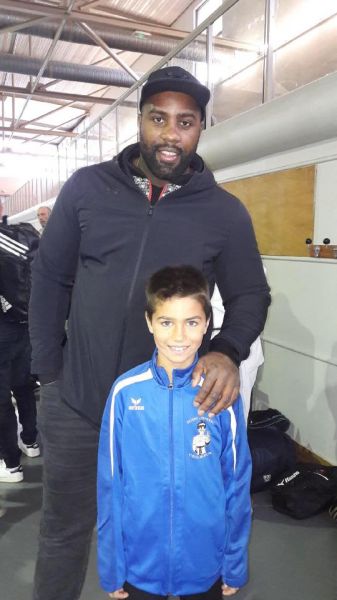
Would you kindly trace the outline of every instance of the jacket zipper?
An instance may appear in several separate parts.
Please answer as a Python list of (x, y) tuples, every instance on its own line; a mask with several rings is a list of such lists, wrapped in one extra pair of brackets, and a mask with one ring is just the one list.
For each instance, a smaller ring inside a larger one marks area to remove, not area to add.
[(170, 517), (169, 532), (170, 537), (169, 544), (169, 566), (168, 595), (170, 595), (170, 591), (172, 588), (172, 567), (173, 545), (174, 505), (174, 485), (175, 481), (174, 472), (174, 451), (173, 428), (173, 383), (168, 386), (169, 390), (169, 440), (170, 446), (169, 450), (170, 458), (170, 506), (169, 513)]
[[(126, 315), (130, 305), (134, 290), (135, 285), (141, 262), (146, 241), (149, 233), (150, 225), (150, 221), (147, 221), (143, 234), (139, 250), (138, 257), (135, 268), (132, 281), (130, 287), (126, 307)], [(151, 180), (149, 180), (149, 189), (148, 198), (149, 204), (147, 210), (147, 214), (150, 218), (153, 214), (155, 205), (156, 205), (166, 191), (168, 186), (164, 185), (158, 198), (157, 201), (153, 201), (152, 195), (153, 193), (153, 189)]]
[[(126, 314), (128, 313), (136, 282), (145, 246), (148, 237), (150, 226), (150, 221), (148, 220), (144, 229), (139, 250), (138, 257), (135, 267), (132, 280), (129, 291), (126, 307)], [(150, 217), (153, 215), (154, 205), (150, 203), (147, 209), (147, 216)]]
[[(148, 236), (150, 228), (150, 220), (148, 219), (145, 225), (139, 249), (137, 261), (134, 270), (132, 280), (130, 285), (129, 292), (126, 304), (125, 316), (124, 317), (120, 341), (120, 346), (118, 356), (118, 361), (116, 367), (116, 371), (115, 376), (117, 377), (118, 373), (119, 373), (123, 350), (125, 335), (128, 314), (139, 270), (142, 259), (145, 246)], [(155, 203), (154, 205), (151, 199), (146, 211), (147, 217), (152, 217), (154, 209)], [(151, 186), (150, 191), (151, 195), (152, 188)]]

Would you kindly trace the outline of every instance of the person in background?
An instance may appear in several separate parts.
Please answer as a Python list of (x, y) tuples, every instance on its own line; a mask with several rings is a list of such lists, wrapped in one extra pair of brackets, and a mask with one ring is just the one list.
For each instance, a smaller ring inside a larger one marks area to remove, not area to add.
[[(33, 459), (41, 454), (37, 438), (37, 415), (33, 381), (30, 376), (31, 350), (28, 327), (28, 304), (30, 292), (30, 266), (41, 236), (30, 223), (22, 223), (15, 225), (8, 225), (4, 216), (0, 230), (0, 457), (0, 483), (18, 483), (23, 480), (24, 475), (21, 463), (21, 452)], [(17, 417), (12, 397), (12, 392), (15, 399), (20, 426), (18, 431)]]
[(51, 213), (51, 208), (47, 206), (40, 206), (37, 212), (37, 217), (41, 226), (42, 230), (43, 231), (47, 223)]
[[(96, 522), (96, 493), (97, 453), (100, 423), (111, 384), (120, 374), (148, 359), (155, 347), (143, 316), (145, 281), (156, 271), (168, 264), (189, 264), (201, 270), (208, 280), (211, 294), (216, 282), (226, 309), (221, 331), (211, 340), (211, 323), (204, 337), (198, 361), (193, 370), (193, 383), (198, 391), (195, 400), (200, 416), (216, 414), (233, 404), (239, 393), (239, 363), (249, 355), (250, 346), (263, 329), (270, 300), (270, 295), (249, 214), (240, 201), (218, 186), (213, 175), (195, 151), (204, 125), (205, 110), (211, 91), (181, 67), (171, 66), (152, 72), (140, 93), (139, 142), (126, 147), (114, 159), (79, 169), (64, 185), (55, 203), (33, 264), (33, 281), (30, 308), (30, 330), (33, 354), (32, 371), (42, 384), (39, 428), (44, 450), (44, 488), (38, 556), (35, 575), (34, 600), (78, 600), (85, 577), (92, 533)], [(68, 315), (70, 294), (71, 300), (66, 341), (65, 324)]]
[(198, 391), (192, 384), (192, 373), (198, 359), (197, 353), (210, 322), (211, 306), (207, 281), (200, 271), (190, 266), (165, 267), (151, 276), (146, 288), (146, 319), (149, 330), (153, 335), (156, 348), (151, 359), (120, 376), (111, 389), (102, 421), (98, 458), (98, 563), (101, 585), (110, 597), (120, 600), (128, 596), (130, 600), (157, 600), (171, 595), (194, 600), (216, 600), (235, 594), (248, 580), (247, 554), (251, 516), (250, 490), (251, 464), (242, 402), (240, 395), (233, 405), (211, 419), (199, 416), (193, 401)]

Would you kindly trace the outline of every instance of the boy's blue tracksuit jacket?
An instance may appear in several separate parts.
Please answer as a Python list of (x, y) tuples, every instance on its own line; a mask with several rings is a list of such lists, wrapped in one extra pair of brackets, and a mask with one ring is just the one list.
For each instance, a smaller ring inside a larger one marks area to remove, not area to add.
[(102, 422), (98, 462), (98, 563), (101, 585), (108, 592), (117, 590), (127, 581), (136, 587), (150, 593), (164, 595), (188, 595), (207, 591), (221, 577), (229, 586), (240, 587), (247, 582), (247, 550), (251, 513), (250, 494), (251, 460), (248, 446), (241, 398), (230, 408), (210, 420), (207, 415), (199, 417), (193, 403), (198, 388), (191, 388), (191, 376), (195, 363), (186, 370), (174, 370), (172, 387), (163, 368), (157, 366), (155, 353), (151, 360), (129, 371), (117, 379), (109, 395)]

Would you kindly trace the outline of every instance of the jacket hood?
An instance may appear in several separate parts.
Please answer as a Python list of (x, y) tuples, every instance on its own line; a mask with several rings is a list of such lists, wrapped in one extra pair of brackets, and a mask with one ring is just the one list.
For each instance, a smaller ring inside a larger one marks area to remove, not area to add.
[[(183, 176), (173, 183), (175, 183), (182, 186), (183, 194), (190, 191), (192, 193), (197, 190), (199, 191), (216, 186), (216, 182), (212, 173), (206, 166), (202, 158), (197, 153), (192, 160), (191, 165), (193, 172), (190, 177)], [(140, 155), (139, 143), (135, 143), (125, 148), (113, 159), (114, 173), (115, 176), (120, 178), (122, 176), (124, 182), (126, 178), (130, 185), (135, 186), (131, 171), (131, 160)], [(180, 190), (178, 190), (174, 193), (179, 195)]]

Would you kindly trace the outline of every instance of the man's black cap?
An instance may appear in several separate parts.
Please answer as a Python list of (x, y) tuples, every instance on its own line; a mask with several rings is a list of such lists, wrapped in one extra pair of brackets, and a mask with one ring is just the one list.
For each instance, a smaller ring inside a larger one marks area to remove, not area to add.
[(184, 93), (192, 97), (200, 108), (203, 119), (205, 114), (205, 108), (210, 98), (210, 90), (199, 82), (194, 76), (184, 69), (178, 66), (170, 66), (155, 71), (151, 73), (146, 83), (142, 89), (140, 101), (140, 110), (147, 99), (155, 94), (167, 91), (172, 91)]

